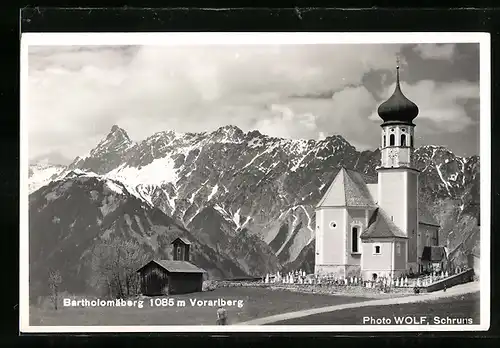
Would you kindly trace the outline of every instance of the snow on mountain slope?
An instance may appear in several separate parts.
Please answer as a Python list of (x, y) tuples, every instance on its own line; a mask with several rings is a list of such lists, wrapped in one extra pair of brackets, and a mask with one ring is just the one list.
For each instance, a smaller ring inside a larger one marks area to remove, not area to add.
[(97, 290), (90, 283), (92, 276), (89, 256), (98, 242), (104, 239), (123, 238), (139, 243), (142, 253), (156, 258), (171, 259), (172, 254), (170, 244), (175, 237), (184, 237), (192, 243), (191, 252), (193, 262), (206, 270), (212, 278), (221, 278), (246, 275), (239, 265), (223, 254), (218, 253), (200, 241), (176, 221), (154, 207), (139, 199), (122, 183), (94, 175), (73, 172), (65, 178), (48, 184), (30, 195), (29, 209), (30, 267), (30, 289), (34, 298), (47, 293), (46, 276), (49, 269), (55, 267), (61, 271), (64, 281), (62, 291), (68, 291), (72, 293), (93, 293)]
[(29, 193), (31, 193), (42, 187), (46, 185), (56, 178), (60, 173), (62, 173), (65, 167), (60, 165), (53, 165), (48, 163), (41, 162), (34, 164), (30, 164), (28, 172), (29, 172), (28, 186)]
[[(380, 150), (359, 152), (340, 135), (330, 136), (320, 141), (284, 139), (266, 136), (257, 131), (245, 133), (235, 126), (221, 127), (213, 132), (193, 133), (159, 132), (139, 142), (132, 142), (124, 130), (114, 125), (109, 135), (84, 157), (76, 159), (59, 177), (77, 169), (82, 171), (95, 173), (106, 178), (120, 181), (136, 196), (175, 219), (184, 227), (193, 226), (200, 228), (199, 221), (207, 221), (207, 208), (213, 207), (230, 228), (221, 228), (229, 235), (244, 231), (266, 242), (275, 253), (282, 265), (291, 262), (300, 256), (304, 248), (314, 243), (314, 207), (328, 188), (340, 166), (371, 175), (376, 175), (375, 169), (380, 160)], [(423, 146), (416, 149), (415, 156), (416, 165), (422, 171), (419, 184), (420, 194), (443, 226), (443, 231), (456, 224), (461, 214), (475, 215), (479, 205), (474, 205), (479, 196), (479, 156), (460, 157), (443, 147)], [(452, 206), (458, 213), (448, 214), (441, 209), (445, 206)], [(235, 250), (225, 250), (228, 256)], [(227, 247), (234, 248), (233, 244), (227, 243)]]

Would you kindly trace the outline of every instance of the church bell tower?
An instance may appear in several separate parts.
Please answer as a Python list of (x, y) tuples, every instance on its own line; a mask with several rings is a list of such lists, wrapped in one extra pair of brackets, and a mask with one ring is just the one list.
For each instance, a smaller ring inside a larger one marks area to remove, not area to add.
[(401, 90), (400, 83), (399, 60), (396, 69), (396, 86), (393, 95), (385, 102), (380, 105), (377, 112), (384, 122), (381, 126), (382, 127), (381, 142), (381, 168), (397, 168), (404, 167), (413, 168), (414, 134), (415, 125), (412, 122), (419, 112), (418, 106), (404, 96)]
[(418, 222), (418, 177), (419, 171), (415, 168), (414, 157), (414, 135), (415, 125), (413, 121), (417, 116), (419, 112), (417, 105), (411, 101), (402, 93), (400, 83), (400, 68), (398, 59), (396, 70), (396, 84), (395, 89), (391, 97), (379, 106), (378, 113), (383, 122), (381, 126), (381, 160), (380, 165), (377, 169), (378, 173), (378, 204), (388, 214), (391, 219), (404, 233), (408, 237), (407, 250), (408, 263), (412, 264), (417, 261), (416, 249)]

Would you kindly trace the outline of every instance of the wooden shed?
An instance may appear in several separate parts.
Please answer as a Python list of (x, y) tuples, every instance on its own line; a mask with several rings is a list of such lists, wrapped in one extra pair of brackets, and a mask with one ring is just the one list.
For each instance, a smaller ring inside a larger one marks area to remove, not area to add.
[(189, 262), (185, 261), (159, 260), (152, 260), (137, 271), (140, 275), (141, 285), (141, 294), (148, 296), (157, 296), (173, 294), (182, 294), (202, 291), (203, 277), (205, 271), (201, 269)]
[(421, 260), (422, 266), (424, 271), (443, 271), (447, 269), (448, 265), (448, 260), (446, 250), (443, 246), (425, 246), (422, 253)]
[(171, 242), (173, 255), (172, 254), (173, 260), (186, 261), (191, 261), (189, 260), (190, 246), (191, 244), (187, 239), (178, 237), (172, 243)]
[(201, 292), (204, 276), (206, 271), (189, 262), (189, 248), (190, 244), (186, 239), (177, 238), (172, 243), (173, 260), (152, 260), (136, 271), (140, 274), (141, 288), (141, 293), (146, 296), (159, 296), (173, 294), (180, 294), (196, 292)]

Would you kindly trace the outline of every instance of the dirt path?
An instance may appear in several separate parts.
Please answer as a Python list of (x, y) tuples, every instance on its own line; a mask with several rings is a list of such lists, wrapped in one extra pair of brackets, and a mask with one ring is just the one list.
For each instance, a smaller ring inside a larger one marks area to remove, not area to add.
[(372, 306), (378, 306), (419, 302), (423, 302), (437, 299), (457, 296), (465, 294), (479, 292), (480, 288), (479, 282), (472, 282), (455, 286), (444, 291), (439, 291), (424, 294), (386, 299), (375, 300), (324, 307), (287, 313), (265, 317), (245, 322), (238, 323), (237, 325), (265, 325), (274, 323), (280, 321), (298, 318), (316, 314), (331, 312), (345, 309)]

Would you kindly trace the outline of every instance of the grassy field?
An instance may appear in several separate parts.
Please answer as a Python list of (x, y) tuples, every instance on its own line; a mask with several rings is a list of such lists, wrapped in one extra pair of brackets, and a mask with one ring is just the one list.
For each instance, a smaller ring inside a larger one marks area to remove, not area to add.
[[(166, 302), (166, 306), (151, 306), (149, 297), (144, 299), (143, 308), (131, 307), (102, 307), (86, 308), (64, 307), (57, 310), (30, 307), (30, 325), (84, 326), (91, 325), (115, 325), (119, 326), (130, 325), (215, 325), (217, 307), (203, 306), (192, 306), (191, 300), (241, 300), (243, 305), (240, 309), (236, 306), (225, 306), (230, 324), (234, 324), (262, 317), (300, 310), (370, 300), (367, 298), (301, 293), (282, 290), (273, 290), (266, 288), (239, 287), (217, 288), (213, 291), (173, 296), (173, 305)], [(178, 300), (185, 301), (185, 306), (176, 305)], [(153, 301), (161, 301), (160, 298)]]
[[(472, 324), (479, 325), (480, 315), (480, 308), (479, 303), (480, 297), (479, 292), (469, 294), (426, 302), (379, 306), (370, 306), (319, 314), (272, 323), (271, 325), (356, 325), (363, 324), (363, 317), (369, 317), (381, 320), (385, 318), (391, 318), (393, 326), (395, 323), (394, 317), (412, 316), (413, 317), (426, 317), (429, 324), (434, 324), (434, 317), (447, 318), (472, 318)], [(372, 321), (372, 325), (377, 324)], [(369, 321), (364, 324), (370, 324)], [(467, 323), (460, 323), (464, 325)]]

